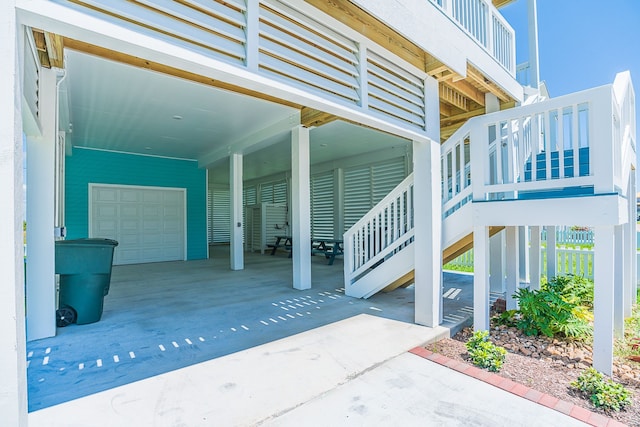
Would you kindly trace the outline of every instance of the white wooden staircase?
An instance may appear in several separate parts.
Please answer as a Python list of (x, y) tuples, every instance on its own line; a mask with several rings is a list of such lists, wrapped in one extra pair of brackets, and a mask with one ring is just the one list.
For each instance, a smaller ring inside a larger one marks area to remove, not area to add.
[[(628, 72), (619, 74), (613, 84), (552, 99), (538, 99), (519, 107), (470, 119), (442, 145), (442, 234), (443, 264), (473, 247), (473, 225), (488, 226), (490, 236), (507, 226), (520, 225), (601, 224), (605, 216), (618, 219), (629, 214), (630, 208), (623, 206), (611, 206), (610, 197), (635, 199), (635, 180), (631, 179), (636, 164), (634, 92)], [(420, 221), (413, 212), (414, 189), (412, 173), (344, 234), (344, 271), (346, 295), (367, 298), (383, 289), (387, 291), (412, 283), (415, 262), (413, 246), (415, 221)], [(581, 206), (577, 211), (572, 211), (571, 206)]]

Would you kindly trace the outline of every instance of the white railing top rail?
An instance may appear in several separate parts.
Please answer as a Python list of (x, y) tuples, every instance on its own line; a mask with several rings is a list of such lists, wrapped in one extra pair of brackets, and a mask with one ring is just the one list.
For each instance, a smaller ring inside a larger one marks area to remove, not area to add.
[(553, 98), (545, 99), (538, 102), (526, 103), (516, 108), (509, 109), (474, 117), (469, 120), (465, 125), (475, 126), (480, 125), (480, 126), (513, 120), (523, 117), (527, 117), (550, 110), (557, 110), (575, 104), (581, 104), (595, 101), (600, 95), (610, 96), (611, 92), (611, 84), (602, 86)]

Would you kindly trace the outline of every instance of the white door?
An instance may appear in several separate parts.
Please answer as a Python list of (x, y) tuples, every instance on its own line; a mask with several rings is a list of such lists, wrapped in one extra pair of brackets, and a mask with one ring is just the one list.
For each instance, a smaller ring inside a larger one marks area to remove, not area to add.
[(127, 264), (182, 260), (186, 259), (185, 229), (186, 190), (151, 187), (122, 186), (90, 184), (89, 233), (90, 237), (99, 237), (117, 240), (119, 244), (114, 253), (114, 264)]

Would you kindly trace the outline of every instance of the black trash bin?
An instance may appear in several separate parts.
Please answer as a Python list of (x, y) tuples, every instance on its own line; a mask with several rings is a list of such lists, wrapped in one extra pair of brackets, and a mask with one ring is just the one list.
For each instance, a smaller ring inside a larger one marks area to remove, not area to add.
[(59, 308), (57, 314), (57, 320), (58, 326), (65, 326), (70, 323), (84, 324), (93, 323), (99, 321), (102, 315), (104, 298), (109, 292), (114, 248), (119, 244), (115, 240), (100, 238), (79, 239), (59, 241), (55, 241), (55, 272), (60, 275), (59, 290)]

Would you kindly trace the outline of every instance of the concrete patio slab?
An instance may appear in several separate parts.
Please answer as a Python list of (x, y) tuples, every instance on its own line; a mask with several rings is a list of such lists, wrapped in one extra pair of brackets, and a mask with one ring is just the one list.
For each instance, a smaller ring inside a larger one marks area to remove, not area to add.
[[(312, 257), (313, 288), (304, 292), (291, 288), (291, 260), (284, 254), (270, 255), (248, 254), (244, 271), (231, 271), (228, 267), (228, 255), (223, 248), (214, 248), (212, 260), (146, 264), (114, 267), (110, 293), (105, 299), (105, 312), (98, 323), (60, 328), (56, 337), (29, 342), (27, 346), (27, 370), (29, 390), (29, 412), (34, 411), (247, 349), (316, 328), (364, 313), (395, 320), (412, 323), (414, 314), (414, 292), (412, 287), (375, 295), (366, 301), (344, 296), (341, 259), (330, 267), (322, 257)], [(472, 276), (445, 273), (443, 291), (444, 321), (442, 325), (455, 330), (472, 316)]]
[(419, 345), (450, 333), (445, 327), (429, 328), (368, 315), (360, 315), (293, 336), (202, 363), (115, 388), (31, 413), (29, 419), (29, 426), (142, 426), (253, 425), (275, 418), (325, 394)]
[(263, 424), (267, 426), (415, 426), (533, 427), (561, 426), (566, 427), (587, 425), (580, 421), (554, 410), (520, 397), (489, 384), (409, 353), (404, 353), (392, 359), (339, 387)]

